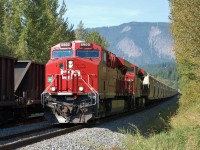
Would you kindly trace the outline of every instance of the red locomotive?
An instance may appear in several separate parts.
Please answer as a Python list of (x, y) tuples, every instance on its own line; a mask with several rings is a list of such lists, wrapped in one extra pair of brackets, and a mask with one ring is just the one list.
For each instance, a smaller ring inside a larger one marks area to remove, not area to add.
[[(105, 49), (93, 43), (88, 43), (80, 41), (74, 41), (72, 42), (66, 42), (57, 44), (51, 48), (51, 58), (46, 65), (46, 88), (42, 95), (42, 103), (45, 108), (45, 116), (47, 120), (53, 123), (85, 123), (92, 119), (100, 118), (105, 116), (130, 110), (146, 104), (151, 100), (156, 99), (170, 97), (177, 92), (173, 89), (169, 88), (169, 90), (161, 83), (151, 77), (143, 70), (133, 64), (130, 63), (124, 59), (119, 57)], [(172, 93), (168, 93), (170, 89)]]

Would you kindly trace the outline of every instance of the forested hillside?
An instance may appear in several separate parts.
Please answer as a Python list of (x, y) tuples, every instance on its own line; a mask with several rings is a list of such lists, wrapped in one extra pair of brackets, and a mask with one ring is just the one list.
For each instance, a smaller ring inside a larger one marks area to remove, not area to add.
[(168, 85), (174, 88), (178, 89), (178, 76), (177, 67), (175, 63), (162, 63), (160, 64), (156, 64), (142, 65), (141, 68), (142, 68), (150, 74), (152, 75), (160, 81), (167, 84)]

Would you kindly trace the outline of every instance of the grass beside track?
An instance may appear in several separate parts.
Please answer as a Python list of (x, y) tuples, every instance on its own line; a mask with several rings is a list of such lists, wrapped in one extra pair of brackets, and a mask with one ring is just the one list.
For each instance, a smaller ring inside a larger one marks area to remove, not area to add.
[(123, 140), (124, 145), (126, 149), (135, 150), (198, 150), (200, 147), (200, 103), (196, 102), (189, 106), (186, 112), (181, 106), (176, 113), (172, 113), (176, 108), (177, 110), (176, 106), (170, 108), (170, 110), (165, 110), (159, 114), (159, 116), (150, 122), (149, 123), (145, 123), (145, 125), (140, 128), (140, 132), (136, 127), (133, 126), (134, 132), (128, 133), (127, 132), (127, 136), (126, 140)]

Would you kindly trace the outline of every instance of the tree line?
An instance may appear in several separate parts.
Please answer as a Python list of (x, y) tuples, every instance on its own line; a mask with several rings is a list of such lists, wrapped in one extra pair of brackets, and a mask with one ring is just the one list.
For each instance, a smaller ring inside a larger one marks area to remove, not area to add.
[[(75, 31), (73, 28), (74, 26), (68, 22), (67, 17), (65, 20), (63, 15), (66, 15), (67, 9), (64, 0), (60, 7), (58, 1), (58, 0), (21, 0), (0, 0), (0, 55), (4, 55), (9, 56), (16, 57), (19, 59), (26, 59), (41, 62), (47, 62), (49, 59), (49, 52), (51, 47), (56, 44), (60, 42), (66, 42), (76, 40), (84, 40), (90, 42), (95, 42), (101, 45), (105, 45), (105, 43), (108, 43), (103, 36), (99, 35), (99, 33), (94, 31), (86, 33), (82, 22), (82, 20)], [(78, 37), (83, 36), (80, 38)]]
[(12, 56), (23, 59), (28, 59), (36, 61), (45, 62), (49, 59), (49, 50), (52, 45), (61, 41), (65, 41), (72, 40), (75, 38), (73, 29), (72, 31), (73, 26), (68, 23), (67, 19), (63, 19), (63, 16), (67, 10), (64, 1), (58, 10), (59, 5), (57, 0), (42, 0), (44, 1), (37, 0), (31, 1), (33, 0), (14, 0), (8, 1), (4, 0), (0, 0), (1, 11), (0, 15), (1, 23), (0, 29), (1, 45), (1, 54), (6, 55)]
[(191, 104), (200, 101), (200, 45), (200, 1), (198, 0), (169, 0), (171, 9), (171, 17), (170, 15), (171, 23), (170, 27), (174, 40), (174, 51), (176, 56), (176, 60), (178, 65), (178, 70), (180, 78), (180, 89), (182, 93), (182, 97), (180, 103), (187, 107), (189, 103)]
[(167, 63), (155, 64), (150, 64), (141, 66), (141, 68), (148, 72), (148, 73), (152, 75), (160, 81), (176, 89), (178, 89), (179, 85), (179, 78), (178, 74), (177, 67), (176, 63), (165, 62)]

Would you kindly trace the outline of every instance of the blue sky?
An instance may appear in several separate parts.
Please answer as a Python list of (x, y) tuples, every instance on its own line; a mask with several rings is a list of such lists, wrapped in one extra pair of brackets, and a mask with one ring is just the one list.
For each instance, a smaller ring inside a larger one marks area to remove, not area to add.
[[(68, 19), (69, 24), (74, 24), (74, 28), (76, 28), (80, 21), (82, 20), (85, 28), (89, 28), (107, 26), (115, 26), (119, 25), (123, 23), (126, 23), (134, 21), (139, 22), (169, 22), (168, 16), (170, 11), (169, 8), (168, 0), (64, 0), (68, 9), (65, 15)], [(58, 0), (61, 1), (63, 0)]]

